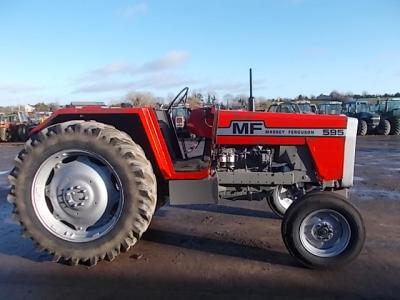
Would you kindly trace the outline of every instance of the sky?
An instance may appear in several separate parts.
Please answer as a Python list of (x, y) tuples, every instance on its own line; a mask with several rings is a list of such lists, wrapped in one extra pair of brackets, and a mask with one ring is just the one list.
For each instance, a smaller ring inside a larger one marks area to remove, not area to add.
[(357, 93), (394, 93), (400, 91), (400, 0), (331, 1), (315, 0), (247, 0), (157, 1), (153, 0), (133, 1), (118, 0), (108, 1), (60, 1), (34, 1), (0, 0), (0, 105), (31, 104), (41, 101), (68, 103), (72, 101), (115, 101), (123, 98), (129, 91), (149, 91), (160, 97), (174, 94), (187, 85), (192, 91), (215, 92), (220, 99), (226, 94), (248, 94), (248, 68), (253, 67), (254, 95), (271, 98), (326, 94), (334, 90)]

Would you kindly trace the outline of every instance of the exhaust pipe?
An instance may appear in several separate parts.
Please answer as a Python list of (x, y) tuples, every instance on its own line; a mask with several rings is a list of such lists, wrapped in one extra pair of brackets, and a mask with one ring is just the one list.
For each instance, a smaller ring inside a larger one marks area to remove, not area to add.
[(254, 112), (255, 110), (255, 101), (253, 96), (252, 85), (252, 70), (250, 67), (249, 71), (250, 83), (250, 96), (248, 100), (248, 111), (250, 111)]

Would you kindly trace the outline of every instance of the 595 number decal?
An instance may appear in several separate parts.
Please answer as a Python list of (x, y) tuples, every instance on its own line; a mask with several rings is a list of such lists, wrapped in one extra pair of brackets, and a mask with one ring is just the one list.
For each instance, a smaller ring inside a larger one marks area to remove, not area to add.
[(343, 129), (323, 129), (323, 135), (326, 136), (344, 136), (345, 134), (345, 130)]

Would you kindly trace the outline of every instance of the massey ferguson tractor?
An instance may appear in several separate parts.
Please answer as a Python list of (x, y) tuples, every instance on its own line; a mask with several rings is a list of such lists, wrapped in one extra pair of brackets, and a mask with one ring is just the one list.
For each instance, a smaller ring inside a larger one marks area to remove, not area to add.
[(112, 261), (122, 252), (135, 245), (149, 226), (156, 209), (169, 201), (171, 205), (217, 203), (220, 198), (254, 201), (264, 200), (276, 191), (289, 191), (296, 199), (284, 213), (281, 230), (283, 239), (289, 252), (300, 262), (309, 268), (328, 268), (338, 266), (353, 260), (362, 249), (365, 237), (363, 221), (359, 211), (347, 200), (347, 191), (353, 184), (353, 174), (358, 120), (344, 116), (329, 116), (305, 114), (254, 112), (254, 104), (250, 105), (251, 111), (218, 110), (212, 107), (193, 109), (186, 123), (187, 130), (201, 141), (201, 156), (189, 158), (180, 145), (170, 112), (174, 107), (185, 104), (189, 88), (184, 88), (165, 109), (143, 108), (112, 108), (97, 106), (73, 107), (58, 110), (48, 119), (33, 130), (24, 148), (15, 159), (15, 167), (9, 177), (11, 188), (8, 199), (14, 206), (13, 213), (21, 225), (24, 236), (31, 238), (38, 247), (54, 256), (54, 260), (75, 265), (80, 263), (91, 266), (102, 260)]

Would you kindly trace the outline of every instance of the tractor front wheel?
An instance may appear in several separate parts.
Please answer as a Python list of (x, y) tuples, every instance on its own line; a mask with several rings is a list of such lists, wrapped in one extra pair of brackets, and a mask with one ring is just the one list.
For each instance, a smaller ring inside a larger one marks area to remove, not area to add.
[(126, 251), (135, 244), (149, 225), (156, 206), (156, 179), (151, 166), (140, 146), (134, 143), (128, 135), (108, 125), (91, 121), (70, 121), (45, 128), (26, 142), (25, 147), (16, 158), (16, 165), (9, 178), (12, 186), (8, 199), (14, 206), (14, 215), (21, 225), (24, 236), (30, 237), (40, 249), (53, 254), (56, 261), (61, 260), (75, 265), (81, 262), (93, 266), (100, 260), (106, 259), (111, 261), (122, 251)]
[(368, 128), (367, 122), (364, 120), (360, 120), (358, 124), (358, 135), (363, 136), (365, 136), (367, 134)]
[(314, 192), (306, 195), (300, 200), (293, 203), (289, 208), (284, 217), (282, 224), (282, 234), (284, 242), (288, 250), (299, 262), (308, 267), (313, 268), (328, 268), (337, 267), (352, 260), (357, 257), (363, 246), (365, 238), (365, 231), (363, 221), (361, 216), (357, 209), (348, 201), (344, 198), (332, 192)]

